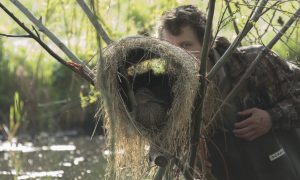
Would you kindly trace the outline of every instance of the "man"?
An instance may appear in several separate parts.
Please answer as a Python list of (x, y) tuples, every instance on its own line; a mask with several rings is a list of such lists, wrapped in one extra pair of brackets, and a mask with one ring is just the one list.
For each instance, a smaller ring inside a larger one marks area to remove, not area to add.
[[(242, 90), (230, 104), (223, 110), (222, 117), (223, 121), (218, 121), (218, 128), (211, 138), (208, 137), (209, 158), (212, 164), (212, 172), (219, 179), (248, 180), (288, 179), (295, 180), (300, 178), (300, 154), (300, 144), (300, 136), (297, 128), (300, 128), (300, 69), (287, 62), (282, 60), (274, 53), (270, 51), (262, 60), (251, 76), (247, 80)], [(164, 13), (161, 19), (161, 24), (159, 28), (159, 37), (167, 41), (188, 51), (198, 59), (200, 58), (203, 39), (205, 30), (206, 18), (202, 12), (192, 5), (180, 6)], [(223, 66), (215, 80), (223, 98), (225, 97), (242, 75), (261, 49), (261, 46), (240, 47), (232, 56), (230, 61)], [(208, 63), (210, 67), (214, 64), (217, 57), (223, 54), (229, 45), (225, 38), (219, 38), (215, 43), (214, 47), (211, 51)]]

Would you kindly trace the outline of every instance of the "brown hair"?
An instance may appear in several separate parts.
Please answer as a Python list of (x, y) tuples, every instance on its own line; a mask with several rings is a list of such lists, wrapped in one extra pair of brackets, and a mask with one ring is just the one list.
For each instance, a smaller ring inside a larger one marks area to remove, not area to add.
[(181, 32), (183, 27), (188, 26), (192, 27), (192, 28), (196, 34), (200, 43), (203, 44), (204, 32), (205, 34), (206, 20), (205, 13), (201, 11), (196, 7), (192, 5), (182, 5), (184, 6), (179, 6), (169, 11), (164, 12), (162, 16), (160, 21), (161, 23), (158, 30), (159, 36), (160, 37), (162, 36), (162, 32), (163, 30), (167, 30), (169, 32), (173, 35), (179, 35)]

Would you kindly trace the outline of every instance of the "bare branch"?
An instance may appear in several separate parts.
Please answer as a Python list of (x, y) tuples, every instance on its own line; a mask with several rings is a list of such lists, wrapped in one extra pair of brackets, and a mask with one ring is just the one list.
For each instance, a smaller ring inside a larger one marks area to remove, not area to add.
[(216, 75), (218, 71), (229, 59), (229, 58), (241, 41), (252, 28), (253, 27), (253, 23), (257, 22), (263, 10), (265, 5), (267, 4), (268, 0), (262, 0), (258, 7), (255, 10), (255, 11), (249, 20), (245, 25), (243, 29), (239, 34), (232, 44), (229, 47), (223, 55), (219, 60), (213, 67), (209, 73), (208, 72), (207, 78), (210, 80)]
[[(200, 89), (200, 97), (204, 97), (206, 92), (207, 85), (207, 81), (205, 78), (205, 74), (206, 74), (208, 54), (210, 46), (210, 42), (212, 27), (215, 5), (215, 0), (210, 0), (209, 3), (209, 9), (207, 17), (208, 17), (207, 20), (204, 37), (203, 44), (201, 52), (200, 76), (200, 82), (201, 80)], [(199, 109), (198, 107), (196, 111), (196, 118), (194, 118), (192, 123), (194, 124), (194, 132), (191, 139), (191, 153), (189, 161), (189, 164), (193, 171), (196, 165), (196, 161), (197, 157), (196, 156), (198, 148), (198, 141), (200, 136), (201, 130), (203, 106), (204, 98), (201, 98), (199, 105)], [(204, 161), (202, 161), (202, 172), (206, 174), (205, 169)], [(205, 157), (200, 157), (203, 158)]]
[(99, 22), (98, 22), (96, 17), (91, 11), (84, 1), (85, 0), (77, 0), (78, 3), (81, 7), (85, 13), (88, 17), (90, 21), (93, 25), (95, 29), (96, 30), (98, 35), (103, 38), (103, 40), (107, 43), (105, 44), (110, 44), (112, 41), (111, 40)]
[(94, 85), (94, 74), (92, 73), (90, 74), (84, 71), (80, 72), (74, 66), (69, 63), (65, 61), (51, 49), (35, 34), (27, 27), (16, 17), (15, 17), (13, 13), (11, 12), (0, 2), (0, 8), (4, 10), (15, 22), (29, 34), (30, 38), (32, 38), (40, 44), (47, 52), (59, 62), (65, 66), (66, 66), (83, 78), (93, 85)]
[[(76, 63), (81, 65), (84, 71), (85, 71), (89, 74), (93, 74), (91, 70), (77, 57), (74, 53), (65, 46), (63, 42), (62, 42), (49, 30), (43, 25), (41, 21), (35, 18), (28, 9), (27, 9), (17, 0), (10, 0), (25, 16), (39, 28), (39, 30), (49, 37), (52, 41), (53, 42), (68, 56), (70, 60), (75, 62)], [(74, 65), (74, 63), (71, 64)]]

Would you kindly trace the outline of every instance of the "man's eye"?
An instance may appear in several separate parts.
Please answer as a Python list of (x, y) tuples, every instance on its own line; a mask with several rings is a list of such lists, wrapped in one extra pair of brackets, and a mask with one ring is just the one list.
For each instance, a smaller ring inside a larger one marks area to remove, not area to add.
[(191, 43), (183, 43), (179, 46), (184, 49), (189, 49), (189, 48), (191, 45)]

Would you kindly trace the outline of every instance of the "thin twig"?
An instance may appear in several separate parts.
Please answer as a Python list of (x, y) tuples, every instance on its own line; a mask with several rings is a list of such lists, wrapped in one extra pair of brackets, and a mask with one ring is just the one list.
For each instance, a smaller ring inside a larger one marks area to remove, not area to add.
[[(276, 10), (282, 13), (287, 13), (285, 14), (293, 15), (293, 13), (292, 12), (287, 10), (283, 10), (279, 8), (276, 8), (272, 7), (272, 10)], [(240, 3), (237, 5), (246, 6), (249, 8), (250, 8), (253, 7), (251, 8), (259, 7), (256, 5), (246, 4)], [(287, 3), (291, 3), (292, 7), (294, 5), (290, 2), (293, 2), (289, 0), (286, 1), (277, 1), (281, 4)]]
[(29, 35), (13, 35), (0, 33), (0, 36), (8, 37), (19, 38), (31, 38), (31, 36)]
[(225, 13), (227, 8), (228, 8), (226, 5), (225, 9), (222, 14), (218, 21), (218, 24), (216, 29), (215, 34), (213, 38), (215, 38), (211, 41), (214, 42), (215, 42), (216, 39), (220, 31), (224, 26), (225, 25), (222, 25), (226, 20), (227, 19), (230, 17), (226, 17), (224, 20)]
[[(290, 28), (293, 28), (290, 34), (289, 35), (285, 34), (284, 36), (286, 41), (290, 41), (291, 42), (295, 44), (296, 44), (299, 42), (294, 39), (290, 37), (295, 29), (299, 29), (300, 27), (296, 25), (294, 26), (290, 26)], [(272, 26), (273, 30), (274, 33), (278, 33), (279, 31), (279, 29), (274, 26)], [(269, 21), (264, 18), (262, 18), (263, 21), (267, 23)], [(299, 22), (300, 21), (296, 21), (296, 24)], [(288, 42), (284, 42), (286, 43)]]
[[(92, 60), (94, 56), (98, 54), (99, 62), (97, 63), (104, 63), (102, 51), (102, 46), (100, 38), (98, 34), (96, 34), (97, 40), (97, 45), (98, 49), (96, 54), (88, 61), (87, 60), (87, 64)], [(95, 134), (99, 123), (101, 118), (99, 117), (101, 116), (99, 116), (96, 121), (96, 122), (93, 132), (91, 136), (91, 140)]]
[(38, 32), (35, 27), (35, 26), (32, 25), (32, 27), (38, 38), (40, 38), (40, 36)]
[(103, 38), (103, 40), (107, 43), (105, 44), (110, 44), (112, 41), (111, 40), (101, 25), (98, 21), (96, 17), (91, 11), (84, 1), (85, 0), (77, 0), (77, 2), (81, 7), (85, 13), (88, 17), (90, 21), (93, 25), (95, 29), (99, 35), (99, 36)]
[(259, 36), (259, 37), (257, 38), (262, 39), (265, 34), (267, 34), (268, 31), (272, 23), (274, 18), (277, 11), (278, 10), (274, 10), (274, 11), (271, 18), (269, 18), (269, 21), (265, 21), (268, 25), (267, 26), (262, 34), (260, 35)]
[(238, 35), (240, 32), (238, 28), (237, 24), (233, 15), (233, 13), (230, 6), (229, 0), (225, 0), (226, 3), (228, 8), (227, 7), (230, 16), (232, 17), (233, 26), (236, 33)]

